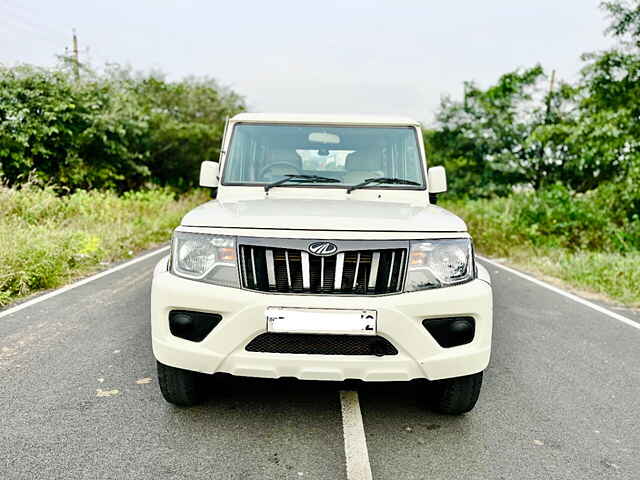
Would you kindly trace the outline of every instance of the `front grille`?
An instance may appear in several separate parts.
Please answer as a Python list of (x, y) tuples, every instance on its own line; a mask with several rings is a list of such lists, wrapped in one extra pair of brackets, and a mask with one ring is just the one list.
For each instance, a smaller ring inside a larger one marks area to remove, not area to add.
[(301, 354), (340, 355), (374, 355), (378, 356), (395, 355), (399, 352), (389, 341), (381, 337), (375, 336), (348, 335), (311, 334), (265, 333), (256, 337), (246, 346), (246, 350), (252, 352)]
[(407, 247), (398, 248), (352, 249), (329, 256), (317, 256), (299, 248), (290, 248), (280, 245), (275, 246), (239, 243), (239, 252), (243, 286), (248, 289), (267, 292), (289, 293), (369, 295), (395, 293), (401, 291), (405, 269)]

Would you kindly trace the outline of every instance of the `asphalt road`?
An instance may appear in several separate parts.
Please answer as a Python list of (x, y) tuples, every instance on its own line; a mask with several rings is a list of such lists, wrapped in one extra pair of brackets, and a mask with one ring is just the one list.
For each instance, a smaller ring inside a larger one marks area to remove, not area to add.
[[(350, 384), (323, 382), (277, 381), (230, 378), (220, 382), (209, 403), (193, 409), (178, 409), (164, 402), (159, 393), (149, 335), (149, 297), (151, 270), (159, 255), (0, 318), (0, 479), (180, 479), (346, 479), (343, 433), (339, 390), (358, 389), (371, 467), (374, 479), (640, 479), (640, 331), (491, 265), (495, 297), (494, 351), (476, 410), (462, 417), (447, 417), (427, 412), (419, 403), (414, 384)], [(640, 318), (632, 313), (624, 313), (637, 322)]]

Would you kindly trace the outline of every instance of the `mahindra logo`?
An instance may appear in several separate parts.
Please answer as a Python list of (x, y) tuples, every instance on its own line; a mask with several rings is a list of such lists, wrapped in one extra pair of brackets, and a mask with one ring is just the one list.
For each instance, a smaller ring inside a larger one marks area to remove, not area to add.
[(313, 242), (308, 247), (308, 251), (314, 255), (323, 256), (329, 256), (335, 254), (339, 248), (336, 245), (330, 242)]

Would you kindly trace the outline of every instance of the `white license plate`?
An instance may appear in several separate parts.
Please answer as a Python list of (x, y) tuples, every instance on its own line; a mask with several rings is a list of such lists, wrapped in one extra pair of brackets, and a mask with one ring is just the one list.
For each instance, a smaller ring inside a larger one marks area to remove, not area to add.
[(268, 332), (291, 333), (332, 334), (344, 334), (377, 335), (377, 312), (373, 310), (320, 309), (289, 308), (277, 307), (267, 307), (265, 311)]

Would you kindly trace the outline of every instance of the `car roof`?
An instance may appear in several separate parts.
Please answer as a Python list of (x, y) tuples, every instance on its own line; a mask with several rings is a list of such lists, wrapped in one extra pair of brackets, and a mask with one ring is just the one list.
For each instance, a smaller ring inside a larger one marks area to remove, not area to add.
[(402, 126), (419, 126), (419, 122), (407, 117), (384, 115), (342, 114), (320, 114), (278, 113), (241, 113), (234, 116), (231, 120), (236, 122), (277, 123), (323, 124), (356, 125), (379, 125)]

